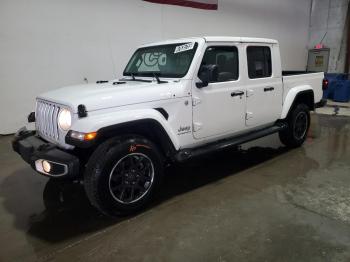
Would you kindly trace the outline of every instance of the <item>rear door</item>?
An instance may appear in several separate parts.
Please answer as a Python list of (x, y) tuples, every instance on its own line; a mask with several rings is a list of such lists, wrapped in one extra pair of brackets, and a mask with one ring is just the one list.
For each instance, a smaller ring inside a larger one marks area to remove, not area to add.
[[(273, 59), (276, 50), (273, 44), (246, 44), (245, 47), (247, 66), (246, 96), (247, 97), (246, 126), (250, 127), (248, 128), (261, 126), (273, 123), (279, 118), (282, 108), (282, 97), (283, 93), (282, 78), (277, 72), (278, 64)], [(280, 57), (276, 55), (276, 59)]]
[(206, 47), (200, 66), (214, 64), (218, 66), (218, 77), (207, 86), (202, 88), (197, 88), (195, 84), (199, 79), (195, 77), (192, 90), (193, 104), (193, 123), (194, 137), (197, 139), (234, 133), (240, 131), (245, 128), (245, 112), (246, 98), (244, 85), (240, 76), (242, 70), (240, 61), (242, 58), (242, 49), (241, 45), (232, 44), (210, 43)]

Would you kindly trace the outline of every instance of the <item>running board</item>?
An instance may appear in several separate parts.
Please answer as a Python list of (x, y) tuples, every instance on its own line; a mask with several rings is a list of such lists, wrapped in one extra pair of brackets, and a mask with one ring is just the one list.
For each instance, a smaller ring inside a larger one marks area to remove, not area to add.
[(183, 149), (177, 152), (175, 156), (176, 161), (183, 162), (191, 158), (201, 156), (211, 152), (216, 151), (222, 150), (227, 148), (237, 146), (242, 144), (271, 134), (276, 133), (288, 127), (286, 123), (278, 123), (273, 126), (256, 131), (222, 140), (211, 143), (195, 148)]

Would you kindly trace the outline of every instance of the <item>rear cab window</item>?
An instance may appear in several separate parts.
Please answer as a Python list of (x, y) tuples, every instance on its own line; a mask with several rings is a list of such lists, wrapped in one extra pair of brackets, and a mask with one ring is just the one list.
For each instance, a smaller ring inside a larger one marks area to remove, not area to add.
[(250, 79), (264, 78), (271, 77), (272, 75), (272, 69), (271, 48), (268, 46), (248, 46), (247, 49), (247, 57), (248, 71), (248, 75)]

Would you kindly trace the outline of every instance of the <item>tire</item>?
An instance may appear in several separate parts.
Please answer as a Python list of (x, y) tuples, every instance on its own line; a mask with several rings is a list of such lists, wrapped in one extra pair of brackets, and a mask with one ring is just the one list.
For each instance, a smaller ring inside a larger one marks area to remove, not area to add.
[(103, 213), (110, 216), (128, 215), (136, 212), (145, 207), (158, 190), (160, 186), (163, 174), (163, 163), (162, 156), (156, 146), (150, 141), (142, 137), (136, 136), (124, 136), (110, 139), (106, 141), (98, 147), (92, 155), (88, 162), (84, 176), (84, 187), (91, 204)]
[(308, 106), (304, 104), (297, 104), (292, 110), (289, 115), (287, 119), (288, 128), (279, 132), (279, 136), (282, 143), (288, 147), (293, 148), (299, 147), (303, 144), (306, 139), (307, 135), (310, 125), (310, 114)]

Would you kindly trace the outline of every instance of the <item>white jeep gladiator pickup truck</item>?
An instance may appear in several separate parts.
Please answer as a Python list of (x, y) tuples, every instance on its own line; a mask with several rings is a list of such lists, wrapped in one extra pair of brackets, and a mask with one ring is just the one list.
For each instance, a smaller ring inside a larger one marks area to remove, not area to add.
[(28, 122), (35, 122), (36, 130), (19, 129), (12, 143), (15, 151), (38, 172), (54, 179), (67, 179), (83, 181), (87, 195), (92, 204), (105, 214), (114, 215), (130, 213), (143, 208), (160, 186), (165, 163), (184, 161), (211, 152), (238, 145), (274, 133), (278, 132), (282, 143), (289, 147), (300, 147), (306, 139), (310, 121), (310, 111), (321, 105), (324, 73), (282, 72), (278, 41), (268, 39), (233, 37), (200, 37), (166, 41), (141, 46), (134, 52), (123, 73), (123, 78), (111, 81), (99, 81), (89, 84), (65, 87), (39, 95), (36, 101), (36, 110), (28, 115)]

